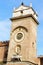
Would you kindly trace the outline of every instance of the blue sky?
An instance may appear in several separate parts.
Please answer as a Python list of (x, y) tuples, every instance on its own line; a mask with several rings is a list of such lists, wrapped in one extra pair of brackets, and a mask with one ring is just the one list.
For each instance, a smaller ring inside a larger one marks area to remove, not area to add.
[(11, 18), (12, 14), (14, 8), (16, 8), (20, 6), (21, 2), (25, 2), (23, 3), (28, 6), (30, 5), (30, 2), (32, 2), (32, 5), (35, 11), (37, 11), (38, 15), (38, 20), (40, 24), (40, 26), (39, 24), (37, 31), (38, 29), (37, 36), (38, 34), (37, 39), (37, 55), (43, 55), (43, 0), (0, 0), (0, 41), (5, 41), (10, 39), (10, 35), (11, 27), (11, 22), (9, 18)]

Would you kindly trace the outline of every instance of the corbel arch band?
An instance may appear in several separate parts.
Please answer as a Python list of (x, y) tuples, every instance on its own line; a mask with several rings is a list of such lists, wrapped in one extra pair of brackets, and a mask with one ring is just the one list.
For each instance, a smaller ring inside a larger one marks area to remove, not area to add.
[(13, 33), (16, 29), (20, 28), (19, 29), (23, 28), (21, 29), (24, 29), (27, 33), (28, 31), (28, 29), (26, 27), (22, 26), (19, 26), (12, 30)]

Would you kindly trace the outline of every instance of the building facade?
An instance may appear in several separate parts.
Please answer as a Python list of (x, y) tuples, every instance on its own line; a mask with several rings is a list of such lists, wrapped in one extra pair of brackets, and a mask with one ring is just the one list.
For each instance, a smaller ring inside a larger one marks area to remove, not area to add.
[[(10, 33), (10, 40), (6, 44), (5, 43), (3, 43), (4, 44), (3, 47), (0, 47), (1, 48), (0, 51), (1, 51), (1, 49), (3, 49), (2, 57), (0, 56), (0, 60), (3, 61), (3, 58), (4, 58), (4, 62), (7, 62), (6, 65), (42, 65), (42, 64), (40, 64), (40, 58), (37, 58), (37, 48), (36, 48), (37, 43), (36, 43), (36, 39), (37, 39), (37, 26), (38, 26), (39, 22), (37, 21), (37, 16), (38, 16), (37, 13), (34, 10), (31, 5), (30, 6), (26, 6), (22, 3), (20, 6), (22, 5), (13, 11), (13, 15), (12, 15), (12, 18), (10, 18), (11, 21), (12, 22), (11, 33)], [(5, 57), (5, 56), (7, 56)], [(3, 48), (4, 48), (4, 49)], [(7, 51), (7, 52), (6, 52)], [(5, 54), (6, 54), (6, 55)], [(5, 56), (4, 56), (5, 55)], [(42, 63), (42, 62), (41, 63)]]

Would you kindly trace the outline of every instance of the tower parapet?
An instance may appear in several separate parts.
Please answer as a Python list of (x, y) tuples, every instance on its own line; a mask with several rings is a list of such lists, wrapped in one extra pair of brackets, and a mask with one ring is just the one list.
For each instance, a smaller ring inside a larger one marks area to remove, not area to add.
[(12, 17), (16, 17), (21, 16), (29, 15), (32, 14), (37, 20), (38, 15), (37, 14), (32, 7), (32, 4), (29, 5), (31, 6), (26, 6), (22, 3), (20, 7), (16, 8), (17, 9), (14, 8)]

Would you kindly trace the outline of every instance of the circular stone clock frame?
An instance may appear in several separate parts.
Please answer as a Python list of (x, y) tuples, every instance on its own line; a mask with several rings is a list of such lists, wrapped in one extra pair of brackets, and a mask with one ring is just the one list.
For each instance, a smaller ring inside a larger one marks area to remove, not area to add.
[(24, 33), (22, 32), (17, 32), (15, 35), (15, 41), (17, 42), (21, 42), (24, 38)]

